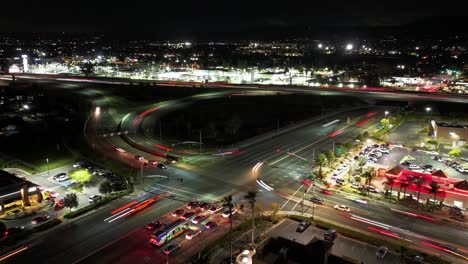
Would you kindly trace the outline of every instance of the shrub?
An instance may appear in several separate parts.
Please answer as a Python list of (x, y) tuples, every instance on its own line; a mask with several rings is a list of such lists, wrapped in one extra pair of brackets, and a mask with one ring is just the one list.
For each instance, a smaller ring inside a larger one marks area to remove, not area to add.
[(105, 197), (99, 200), (94, 203), (88, 205), (75, 211), (68, 213), (64, 215), (64, 218), (70, 219), (84, 214), (106, 203), (126, 195), (129, 192), (125, 191), (122, 191), (118, 192), (112, 193)]

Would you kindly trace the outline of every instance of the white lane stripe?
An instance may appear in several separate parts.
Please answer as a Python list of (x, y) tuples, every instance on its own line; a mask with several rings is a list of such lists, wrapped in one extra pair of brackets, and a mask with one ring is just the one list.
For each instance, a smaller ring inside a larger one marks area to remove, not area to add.
[(327, 127), (331, 125), (340, 121), (341, 120), (337, 119), (335, 120), (330, 122), (323, 125), (321, 126), (323, 127)]
[(268, 185), (262, 180), (259, 181), (262, 183), (268, 188), (272, 190), (274, 190), (274, 188), (273, 188)]
[(291, 201), (292, 197), (294, 197), (297, 192), (304, 186), (302, 185), (300, 185), (298, 189), (289, 197), (288, 196), (288, 200), (284, 203), (280, 209), (280, 211), (284, 208), (289, 201)]
[(119, 215), (124, 213), (129, 210), (131, 209), (129, 208), (127, 208), (123, 210), (114, 215), (111, 216), (105, 219), (104, 220), (104, 221), (108, 221), (108, 220), (113, 218)]
[(218, 201), (218, 199), (203, 195), (202, 195), (195, 193), (187, 191), (181, 189), (175, 188), (168, 186), (160, 184), (155, 183), (157, 184), (155, 185), (158, 185), (162, 187), (171, 189), (176, 190), (180, 192), (182, 192), (198, 196), (203, 197), (203, 198), (215, 201)]

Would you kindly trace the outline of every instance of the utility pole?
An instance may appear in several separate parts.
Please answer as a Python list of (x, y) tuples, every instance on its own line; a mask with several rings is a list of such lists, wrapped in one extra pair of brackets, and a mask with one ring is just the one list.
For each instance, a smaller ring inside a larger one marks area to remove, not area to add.
[(333, 139), (332, 143), (333, 141), (333, 145), (332, 149), (334, 154), (335, 154), (335, 142)]
[(201, 150), (202, 140), (202, 132), (200, 128), (199, 133), (199, 154), (201, 154)]

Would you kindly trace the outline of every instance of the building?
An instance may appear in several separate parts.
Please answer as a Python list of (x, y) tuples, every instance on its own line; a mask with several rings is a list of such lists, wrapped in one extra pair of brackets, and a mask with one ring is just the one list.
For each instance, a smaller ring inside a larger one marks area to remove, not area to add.
[(432, 134), (434, 138), (440, 141), (451, 142), (455, 146), (460, 146), (464, 144), (468, 138), (468, 124), (459, 123), (439, 122), (432, 120), (431, 123)]
[(40, 189), (38, 185), (32, 183), (26, 179), (17, 177), (15, 175), (2, 170), (0, 170), (0, 214), (4, 214), (3, 213), (14, 208), (22, 207), (37, 203), (42, 201), (42, 195)]
[[(441, 203), (451, 207), (457, 207), (463, 209), (468, 208), (468, 183), (459, 179), (450, 178), (441, 170), (434, 171), (433, 173), (423, 173), (405, 169), (399, 166), (395, 166), (385, 172), (385, 177), (393, 179), (393, 185), (386, 184), (385, 188), (386, 192), (391, 190), (393, 194), (400, 198), (405, 195), (414, 199), (417, 199), (418, 192), (420, 193), (419, 202), (435, 201)], [(440, 186), (435, 196), (430, 185), (434, 181)], [(423, 183), (418, 191), (418, 185), (416, 184), (419, 180)]]

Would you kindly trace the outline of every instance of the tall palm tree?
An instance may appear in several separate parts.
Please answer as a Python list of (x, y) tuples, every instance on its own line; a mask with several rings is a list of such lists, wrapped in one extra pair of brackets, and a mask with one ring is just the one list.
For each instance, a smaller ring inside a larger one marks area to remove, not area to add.
[(402, 181), (404, 182), (400, 182), (400, 192), (402, 187), (404, 190), (404, 194), (403, 198), (404, 196), (403, 200), (404, 199), (406, 198), (406, 194), (407, 186), (409, 186), (409, 183), (406, 181)]
[(371, 184), (371, 182), (374, 176), (375, 175), (373, 170), (374, 170), (373, 168), (369, 168), (367, 169), (366, 169), (364, 173), (363, 172), (362, 176), (367, 179), (366, 180), (368, 186), (367, 190), (368, 194), (369, 197), (370, 188), (369, 188)]
[(430, 184), (431, 189), (429, 191), (434, 194), (434, 205), (436, 202), (436, 195), (438, 194), (440, 187), (436, 181), (432, 181)]
[(228, 208), (229, 212), (230, 212), (229, 216), (230, 228), (229, 234), (230, 246), (230, 256), (229, 254), (230, 263), (232, 263), (232, 213), (231, 213), (233, 209), (235, 206), (235, 204), (232, 199), (232, 195), (230, 195), (228, 196), (223, 198), (223, 206)]
[(417, 178), (413, 181), (416, 186), (418, 190), (417, 199), (417, 210), (419, 207), (419, 201), (421, 188), (424, 183), (424, 180), (421, 178), (419, 177)]
[(252, 221), (252, 247), (254, 244), (254, 231), (255, 227), (254, 220), (254, 211), (256, 200), (257, 191), (250, 191), (243, 197), (247, 199), (251, 207), (252, 215), (251, 219)]
[(390, 195), (389, 197), (391, 203), (391, 198), (393, 189), (393, 185), (395, 181), (394, 178), (388, 177), (387, 178), (387, 179), (385, 183), (385, 184), (390, 186)]

